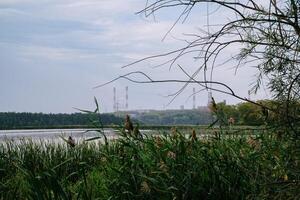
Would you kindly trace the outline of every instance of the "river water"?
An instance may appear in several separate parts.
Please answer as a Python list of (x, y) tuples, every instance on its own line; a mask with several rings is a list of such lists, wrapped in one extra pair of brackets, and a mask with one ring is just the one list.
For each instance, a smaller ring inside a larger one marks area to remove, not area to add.
[[(11, 141), (31, 140), (32, 141), (53, 142), (57, 143), (58, 142), (64, 142), (62, 138), (66, 139), (70, 136), (77, 142), (83, 141), (92, 138), (101, 136), (103, 141), (103, 139), (102, 134), (101, 134), (94, 129), (32, 129), (28, 130), (0, 130), (0, 142)], [(118, 134), (119, 130), (111, 128), (106, 128), (102, 130), (104, 131), (104, 133), (108, 139), (114, 139), (118, 138)], [(150, 133), (154, 131), (148, 130), (141, 130), (139, 131), (143, 134), (152, 134)]]
[[(77, 142), (83, 141), (87, 139), (90, 139), (96, 137), (101, 136), (101, 134), (95, 130), (91, 129), (39, 129), (35, 129), (33, 130), (0, 130), (0, 142), (11, 141), (17, 141), (15, 142), (26, 140), (48, 142), (56, 142), (54, 143), (64, 142), (62, 138), (62, 137), (66, 139), (70, 136)], [(117, 135), (118, 130), (110, 128), (105, 128), (104, 132), (108, 139), (114, 139), (118, 137), (118, 133)], [(149, 132), (148, 130), (143, 130), (144, 133)]]

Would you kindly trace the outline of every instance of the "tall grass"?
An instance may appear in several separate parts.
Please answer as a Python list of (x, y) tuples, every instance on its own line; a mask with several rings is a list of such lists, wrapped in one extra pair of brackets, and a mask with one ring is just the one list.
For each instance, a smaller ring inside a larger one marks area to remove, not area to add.
[(79, 145), (75, 148), (71, 148), (63, 144), (47, 143), (37, 143), (30, 140), (25, 140), (20, 143), (7, 142), (0, 145), (0, 176), (1, 184), (0, 189), (1, 195), (1, 199), (25, 199), (29, 198), (34, 199), (68, 199), (73, 192), (67, 187), (77, 182), (84, 176), (84, 174), (94, 166), (98, 165), (101, 155), (101, 144), (92, 143)]
[(62, 144), (56, 144), (42, 143), (42, 145), (28, 141), (17, 144), (10, 142), (0, 145), (0, 199), (284, 199), (300, 199), (300, 180), (298, 143), (275, 139), (269, 136), (226, 138), (219, 138), (201, 139), (191, 132), (191, 136), (187, 137), (174, 129), (171, 133), (161, 135), (143, 136), (138, 132), (121, 132), (120, 138), (105, 145), (101, 143), (83, 143), (72, 148)]

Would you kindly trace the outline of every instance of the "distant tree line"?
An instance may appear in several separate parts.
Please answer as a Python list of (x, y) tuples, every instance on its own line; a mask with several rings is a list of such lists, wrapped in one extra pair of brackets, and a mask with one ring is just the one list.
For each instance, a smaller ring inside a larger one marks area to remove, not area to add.
[(123, 123), (123, 119), (116, 116), (112, 114), (103, 114), (99, 115), (95, 114), (94, 115), (82, 113), (64, 114), (54, 114), (32, 113), (24, 113), (6, 112), (2, 112), (0, 115), (0, 129), (7, 129), (30, 128), (54, 128), (59, 127), (57, 128), (64, 127), (84, 127), (91, 126), (94, 121), (102, 120), (103, 125), (118, 125)]
[[(218, 116), (222, 120), (218, 123), (228, 124), (230, 118), (234, 119), (234, 124), (241, 125), (252, 125), (256, 126), (261, 125), (280, 125), (281, 123), (285, 123), (287, 119), (284, 119), (287, 117), (286, 108), (287, 105), (282, 101), (278, 100), (259, 100), (255, 102), (261, 105), (263, 105), (273, 110), (273, 111), (268, 110), (263, 107), (255, 105), (252, 103), (246, 102), (240, 103), (236, 105), (227, 105), (223, 103), (216, 103), (216, 110), (213, 114)], [(290, 109), (289, 116), (295, 118), (300, 116), (300, 101), (290, 101), (289, 104)]]
[[(259, 100), (255, 102), (261, 105), (264, 105), (274, 111), (268, 110), (249, 102), (244, 102), (234, 105), (227, 105), (222, 102), (216, 104), (217, 112), (213, 111), (212, 107), (205, 109), (181, 110), (170, 110), (160, 111), (152, 110), (143, 112), (135, 111), (131, 111), (130, 114), (131, 116), (142, 124), (151, 125), (207, 125), (212, 124), (217, 118), (221, 118), (216, 124), (230, 125), (228, 124), (231, 123), (237, 125), (258, 126), (263, 125), (272, 125), (276, 124), (285, 123), (286, 119), (284, 119), (286, 110), (286, 104), (278, 100)], [(295, 118), (300, 116), (300, 103), (296, 101), (291, 101), (289, 106), (291, 110), (289, 113), (289, 115)], [(126, 113), (119, 113), (121, 117)]]
[[(217, 124), (229, 124), (232, 118), (235, 125), (245, 125), (254, 126), (276, 124), (285, 123), (285, 118), (286, 105), (279, 101), (269, 100), (259, 100), (258, 103), (264, 105), (277, 112), (272, 112), (261, 107), (248, 102), (245, 102), (234, 105), (227, 105), (223, 103), (217, 103), (214, 111), (213, 108), (207, 109), (181, 110), (167, 110), (161, 111), (153, 110), (141, 112), (142, 111), (133, 111), (119, 112), (115, 114), (110, 114), (106, 113), (102, 114), (88, 114), (84, 113), (62, 114), (25, 113), (5, 112), (0, 113), (0, 129), (40, 128), (69, 128), (92, 127), (94, 123), (100, 120), (104, 126), (113, 125), (122, 125), (127, 114), (131, 116), (136, 123), (140, 123), (142, 125), (208, 125), (214, 122), (215, 118), (220, 118)], [(300, 103), (291, 101), (289, 104), (290, 110), (289, 115), (295, 118), (300, 116)]]
[(170, 110), (158, 111), (154, 110), (146, 112), (132, 112), (130, 113), (133, 117), (135, 119), (141, 123), (143, 124), (150, 125), (203, 125), (210, 124), (212, 121), (212, 116), (209, 110), (208, 109), (198, 110), (194, 109), (196, 110)]

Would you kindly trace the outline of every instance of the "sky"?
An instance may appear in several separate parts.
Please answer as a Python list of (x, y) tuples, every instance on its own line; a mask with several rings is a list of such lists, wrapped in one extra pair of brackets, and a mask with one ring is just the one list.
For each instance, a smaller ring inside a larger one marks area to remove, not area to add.
[[(167, 37), (163, 40), (182, 10), (178, 8), (168, 9), (157, 12), (155, 16), (146, 17), (136, 13), (144, 8), (146, 0), (4, 0), (0, 0), (0, 112), (33, 112), (56, 113), (70, 113), (77, 112), (76, 108), (92, 110), (96, 107), (92, 98), (97, 97), (102, 112), (113, 112), (113, 86), (117, 91), (117, 100), (120, 110), (125, 110), (125, 87), (129, 86), (129, 109), (179, 109), (181, 104), (188, 108), (192, 108), (192, 92), (194, 87), (199, 90), (197, 86), (189, 86), (171, 103), (173, 93), (179, 89), (183, 84), (135, 84), (125, 80), (120, 80), (96, 89), (94, 87), (124, 74), (136, 71), (142, 71), (148, 74), (155, 80), (172, 79), (186, 79), (186, 77), (175, 64), (171, 69), (167, 66), (156, 67), (168, 58), (151, 59), (125, 68), (121, 67), (145, 57), (168, 52), (186, 45), (184, 39), (186, 35), (207, 28), (206, 8), (202, 7), (195, 10), (185, 22), (177, 24)], [(213, 79), (229, 84), (241, 97), (248, 97), (247, 92), (251, 87), (256, 71), (250, 68), (241, 68), (236, 75), (229, 62), (228, 66), (216, 69)], [(189, 57), (184, 57), (177, 62), (190, 73), (194, 72), (197, 68), (198, 63)], [(207, 91), (196, 94), (196, 106), (205, 106), (208, 101)], [(230, 104), (238, 103), (238, 100), (228, 96), (214, 92), (213, 96), (219, 101), (225, 100)], [(219, 12), (216, 17), (211, 16), (209, 21), (216, 24), (228, 17), (228, 12)], [(250, 98), (259, 99), (268, 98), (268, 92), (262, 91), (255, 95)], [(234, 47), (222, 57), (230, 57)], [(143, 78), (136, 75), (134, 79), (143, 80)], [(204, 77), (198, 76), (199, 80)]]

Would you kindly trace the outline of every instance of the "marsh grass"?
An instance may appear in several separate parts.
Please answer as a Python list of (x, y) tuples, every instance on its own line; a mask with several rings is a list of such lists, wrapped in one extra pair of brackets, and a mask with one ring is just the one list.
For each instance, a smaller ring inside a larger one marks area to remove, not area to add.
[(194, 132), (190, 131), (190, 137), (175, 129), (167, 133), (159, 135), (140, 135), (122, 131), (119, 138), (109, 142), (106, 146), (103, 142), (81, 143), (72, 148), (64, 144), (56, 144), (46, 143), (38, 144), (28, 140), (17, 144), (12, 142), (2, 143), (0, 147), (0, 199), (284, 199), (299, 199), (300, 181), (298, 142), (294, 142), (276, 139), (269, 135), (258, 135), (254, 137), (218, 138), (211, 137), (207, 139), (201, 138)]
[(75, 183), (82, 178), (82, 172), (89, 170), (90, 166), (96, 166), (99, 160), (101, 152), (100, 150), (101, 146), (94, 143), (78, 145), (76, 148), (71, 148), (64, 144), (50, 143), (39, 143), (28, 140), (24, 140), (19, 143), (14, 143), (10, 141), (1, 144), (0, 150), (1, 186), (1, 199), (26, 199), (30, 197), (32, 199), (59, 199), (58, 196), (61, 196), (65, 200), (71, 193), (66, 186)]

